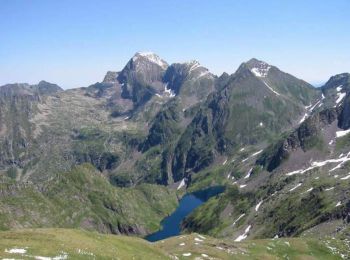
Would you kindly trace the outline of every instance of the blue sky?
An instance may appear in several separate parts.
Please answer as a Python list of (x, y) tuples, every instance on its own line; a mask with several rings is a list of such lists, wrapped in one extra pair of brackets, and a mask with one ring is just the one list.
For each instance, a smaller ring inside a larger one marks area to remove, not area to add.
[(164, 0), (130, 1), (34, 0), (0, 0), (0, 85), (13, 82), (37, 83), (41, 79), (56, 83), (65, 88), (85, 86), (102, 80), (107, 70), (121, 70), (128, 60), (138, 51), (152, 51), (158, 54), (169, 63), (195, 59), (216, 74), (224, 72), (233, 73), (241, 63), (255, 57), (277, 66), (283, 70), (312, 83), (318, 83), (327, 80), (331, 75), (344, 72), (350, 72), (350, 0), (321, 1), (307, 0), (274, 1), (240, 0), (184, 0), (168, 1)]

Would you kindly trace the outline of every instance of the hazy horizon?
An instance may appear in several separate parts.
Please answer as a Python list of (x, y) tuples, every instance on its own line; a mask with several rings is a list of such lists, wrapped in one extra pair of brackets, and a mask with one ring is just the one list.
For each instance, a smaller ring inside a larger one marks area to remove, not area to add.
[(0, 85), (17, 82), (35, 84), (42, 79), (59, 85), (66, 89), (85, 86), (101, 81), (108, 70), (120, 71), (136, 51), (152, 51), (169, 63), (197, 60), (214, 74), (233, 73), (241, 63), (254, 57), (274, 65), (287, 72), (316, 86), (325, 82), (333, 75), (350, 71), (350, 52), (348, 47), (350, 20), (347, 16), (347, 10), (350, 10), (350, 1), (339, 0), (326, 3), (317, 1), (296, 1), (285, 3), (273, 1), (224, 1), (216, 2), (195, 0), (191, 1), (167, 2), (155, 0), (146, 2), (137, 1), (130, 3), (119, 1), (61, 1), (57, 2), (45, 1), (7, 1), (0, 4), (0, 13), (2, 17), (0, 28), (3, 38), (0, 44)]

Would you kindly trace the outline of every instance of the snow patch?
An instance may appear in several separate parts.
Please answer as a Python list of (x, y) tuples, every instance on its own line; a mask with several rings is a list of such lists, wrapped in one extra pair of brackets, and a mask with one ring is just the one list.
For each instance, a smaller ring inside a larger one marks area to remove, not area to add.
[(311, 188), (307, 190), (304, 192), (302, 193), (307, 193), (311, 192), (314, 188), (312, 186)]
[(281, 95), (277, 92), (264, 81), (263, 82), (268, 88), (269, 89), (275, 94), (278, 96)]
[(257, 213), (260, 207), (263, 202), (263, 200), (262, 200), (256, 205), (255, 210)]
[(288, 173), (285, 175), (290, 176), (297, 174), (302, 174), (315, 168), (323, 167), (324, 166), (330, 163), (339, 163), (336, 167), (331, 170), (332, 171), (336, 169), (341, 167), (345, 162), (350, 161), (350, 151), (346, 156), (338, 158), (339, 159), (331, 159), (323, 161), (315, 162), (312, 163), (311, 166), (305, 169), (296, 170)]
[(185, 186), (185, 178), (183, 178), (180, 183), (178, 187), (177, 186), (177, 190), (178, 190)]
[(334, 189), (334, 187), (329, 187), (331, 188), (326, 188), (325, 191), (329, 191)]
[(202, 239), (206, 239), (206, 237), (198, 234), (197, 236)]
[(350, 133), (350, 129), (347, 130), (339, 131), (336, 132), (336, 138), (342, 137)]
[(247, 186), (246, 184), (243, 184), (239, 186), (239, 188), (243, 188)]
[(251, 228), (251, 225), (249, 225), (245, 230), (243, 234), (239, 236), (233, 241), (238, 242), (239, 242), (247, 238), (247, 236)]
[(239, 220), (245, 216), (245, 213), (241, 214), (233, 223), (232, 226), (234, 226)]
[(339, 179), (344, 180), (350, 179), (350, 175), (348, 175)]
[(341, 206), (341, 201), (339, 201), (336, 205), (335, 207), (337, 207)]
[(305, 113), (301, 120), (300, 119), (299, 124), (303, 123), (307, 117), (308, 115), (308, 113)]
[(189, 73), (189, 74), (196, 69), (202, 66), (200, 64), (198, 61), (194, 60), (186, 63), (186, 64), (190, 66)]
[(250, 158), (248, 157), (242, 160), (242, 162), (244, 162), (248, 160)]
[(20, 248), (14, 248), (10, 249), (5, 249), (5, 252), (11, 254), (24, 254), (28, 251), (26, 249)]
[(263, 152), (263, 150), (261, 150), (257, 151), (257, 152), (252, 154), (251, 157), (253, 157)]
[(193, 255), (190, 253), (183, 253), (182, 255), (187, 257)]
[(269, 71), (271, 67), (266, 63), (262, 62), (258, 64), (261, 66), (257, 67), (253, 67), (251, 70), (252, 73), (257, 77), (265, 77), (263, 78), (267, 77)]
[(342, 85), (341, 85), (336, 88), (337, 92), (340, 92), (342, 89)]
[(247, 174), (244, 178), (244, 179), (248, 179), (250, 176), (252, 172), (253, 168), (250, 168), (250, 169)]
[(176, 95), (173, 90), (167, 88), (168, 83), (167, 85), (166, 83), (164, 90), (165, 95), (166, 94), (171, 98), (175, 97)]
[(133, 57), (133, 61), (135, 61), (137, 60), (139, 56), (146, 58), (149, 61), (155, 64), (156, 64), (164, 69), (168, 67), (168, 64), (159, 57), (159, 56), (152, 52), (137, 52), (135, 56)]
[(302, 185), (302, 183), (298, 183), (296, 186), (289, 190), (289, 192), (292, 192), (293, 191)]
[(338, 104), (343, 100), (346, 95), (346, 93), (337, 93), (338, 99), (337, 97), (336, 104)]

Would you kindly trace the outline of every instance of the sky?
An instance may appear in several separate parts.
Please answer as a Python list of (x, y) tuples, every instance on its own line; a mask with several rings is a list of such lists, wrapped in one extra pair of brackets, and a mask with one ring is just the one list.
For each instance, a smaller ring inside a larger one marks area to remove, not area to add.
[(26, 82), (34, 85), (42, 79), (57, 84), (65, 88), (70, 88), (86, 86), (102, 80), (107, 70), (120, 71), (137, 51), (153, 51), (169, 63), (197, 60), (215, 74), (219, 75), (224, 72), (233, 73), (241, 63), (254, 57), (274, 65), (287, 72), (316, 85), (324, 82), (332, 75), (350, 71), (350, 0), (319, 1), (311, 0), (264, 0), (175, 0), (119, 1), (59, 0), (0, 0), (0, 85), (17, 82)]

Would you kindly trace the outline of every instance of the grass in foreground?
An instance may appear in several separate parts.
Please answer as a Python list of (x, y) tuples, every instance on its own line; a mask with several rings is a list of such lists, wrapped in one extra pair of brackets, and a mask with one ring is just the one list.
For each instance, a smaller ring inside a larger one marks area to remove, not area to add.
[(136, 237), (105, 235), (93, 232), (69, 229), (29, 229), (25, 230), (0, 232), (0, 259), (40, 259), (44, 260), (75, 259), (198, 259), (315, 259), (349, 259), (349, 246), (338, 240), (319, 240), (306, 238), (251, 240), (238, 243), (228, 239), (223, 240), (215, 239), (197, 234), (184, 235), (170, 238), (156, 243), (151, 243)]

